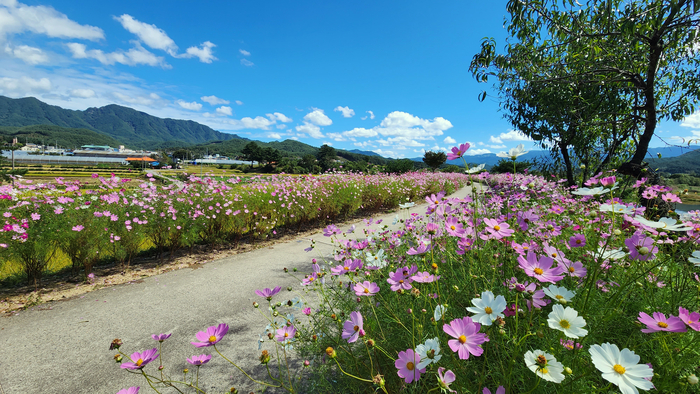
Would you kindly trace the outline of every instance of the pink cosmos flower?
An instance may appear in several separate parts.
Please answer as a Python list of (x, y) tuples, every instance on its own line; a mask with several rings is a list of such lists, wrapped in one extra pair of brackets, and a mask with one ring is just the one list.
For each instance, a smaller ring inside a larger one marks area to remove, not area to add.
[(158, 357), (157, 348), (152, 348), (154, 349), (147, 350), (141, 353), (135, 352), (130, 356), (131, 362), (122, 363), (120, 368), (125, 369), (136, 370), (145, 367), (149, 363), (154, 360)]
[(292, 325), (290, 326), (286, 326), (277, 330), (276, 337), (277, 341), (280, 342), (287, 342), (291, 340), (295, 335), (297, 331), (295, 327)]
[(547, 256), (543, 256), (538, 260), (536, 255), (530, 251), (527, 255), (527, 260), (520, 255), (517, 259), (521, 268), (523, 268), (528, 276), (536, 278), (538, 281), (543, 282), (555, 283), (563, 279), (563, 270), (558, 266), (552, 268), (553, 259)]
[(355, 293), (358, 296), (372, 296), (378, 293), (380, 290), (379, 286), (373, 282), (365, 281), (360, 283), (356, 283), (354, 287)]
[(309, 307), (307, 307), (302, 310), (303, 314), (307, 315), (308, 317), (311, 313), (311, 308)]
[(37, 213), (31, 213), (31, 215), (30, 215), (32, 219), (32, 220), (36, 221), (40, 219), (41, 217), (41, 215)]
[(80, 225), (75, 225), (77, 226), (72, 227), (72, 231), (80, 232), (81, 231), (84, 229), (84, 226)]
[(408, 350), (399, 352), (397, 360), (395, 362), (395, 366), (398, 370), (398, 376), (404, 379), (407, 384), (411, 383), (420, 379), (421, 374), (425, 373), (426, 369), (417, 369), (417, 366), (420, 362), (420, 356), (411, 349), (406, 349)]
[(615, 184), (616, 178), (615, 176), (609, 176), (611, 177), (607, 177), (601, 178), (600, 183), (605, 187), (613, 186)]
[(266, 288), (263, 290), (256, 290), (255, 293), (259, 296), (265, 298), (269, 301), (273, 296), (277, 294), (281, 291), (281, 288), (282, 287), (278, 286), (273, 289)]
[(219, 342), (227, 333), (229, 329), (229, 325), (222, 323), (217, 326), (213, 326), (209, 327), (206, 331), (201, 331), (196, 334), (196, 338), (202, 342), (191, 342), (192, 345), (199, 348), (212, 346)]
[(667, 202), (680, 203), (682, 203), (681, 199), (676, 195), (672, 193), (666, 193), (662, 195), (662, 199)]
[(487, 226), (486, 229), (491, 235), (490, 238), (498, 240), (511, 235), (514, 234), (515, 231), (509, 228), (509, 224), (505, 222), (501, 223), (494, 219), (485, 218), (484, 221)]
[(191, 364), (196, 366), (200, 366), (205, 364), (211, 360), (212, 356), (213, 355), (201, 355), (197, 356), (192, 356), (191, 358), (187, 358), (187, 362)]
[(700, 313), (696, 312), (689, 313), (689, 311), (683, 307), (679, 307), (679, 318), (689, 327), (696, 331), (700, 331)]
[(460, 359), (468, 359), (470, 354), (475, 356), (479, 356), (483, 353), (483, 349), (479, 346), (483, 343), (489, 341), (488, 335), (479, 333), (481, 324), (473, 322), (471, 318), (467, 316), (461, 319), (455, 319), (448, 324), (444, 324), (443, 331), (454, 338), (447, 342), (452, 351), (458, 353)]
[(583, 347), (580, 343), (576, 343), (572, 340), (568, 340), (560, 339), (560, 344), (565, 348), (569, 350), (580, 349)]
[(458, 147), (452, 147), (451, 149), (451, 153), (447, 153), (447, 160), (454, 160), (463, 157), (463, 156), (470, 147), (470, 143), (459, 144), (461, 145)]
[(354, 271), (359, 268), (360, 269), (362, 268), (363, 264), (361, 259), (356, 259), (354, 260), (350, 259), (346, 259), (343, 264), (337, 266), (331, 269), (331, 275), (340, 275), (347, 274)]
[(584, 235), (582, 234), (575, 234), (574, 236), (570, 237), (569, 241), (569, 245), (573, 248), (580, 247), (584, 247), (586, 244), (586, 239)]
[(418, 246), (418, 248), (410, 247), (408, 251), (407, 252), (408, 255), (422, 255), (426, 253), (431, 250), (431, 245), (420, 242)]
[(389, 274), (389, 279), (386, 280), (391, 286), (391, 291), (396, 291), (400, 289), (407, 290), (412, 289), (411, 282), (412, 282), (411, 275), (417, 271), (417, 266), (413, 265), (410, 270), (408, 267), (398, 268), (396, 271)]
[(424, 271), (426, 272), (418, 272), (409, 279), (411, 279), (416, 282), (421, 283), (431, 283), (440, 278), (440, 276), (436, 276), (429, 273), (430, 272)]
[(446, 390), (452, 393), (457, 393), (457, 391), (450, 389), (449, 385), (455, 381), (456, 377), (454, 373), (449, 369), (446, 373), (444, 367), (438, 367), (438, 384), (442, 390)]
[(352, 343), (356, 341), (360, 336), (364, 336), (363, 323), (363, 319), (362, 315), (358, 312), (355, 311), (350, 314), (350, 320), (344, 322), (342, 336), (343, 339), (347, 339), (348, 343)]
[(153, 334), (152, 337), (155, 340), (162, 342), (166, 339), (168, 339), (173, 334)]
[[(499, 386), (496, 391), (495, 394), (505, 394), (506, 392), (504, 386)], [(482, 394), (492, 394), (490, 390), (488, 388), (484, 387)]]
[(646, 325), (648, 328), (640, 330), (644, 333), (650, 333), (659, 331), (676, 332), (686, 332), (687, 330), (684, 322), (678, 317), (670, 315), (667, 319), (663, 313), (658, 312), (654, 312), (652, 317), (643, 312), (640, 311), (638, 321)]
[(587, 270), (580, 261), (572, 262), (566, 258), (566, 262), (560, 262), (559, 265), (563, 271), (565, 273), (573, 277), (585, 277), (587, 273)]
[(659, 249), (654, 245), (654, 241), (651, 237), (647, 237), (641, 233), (636, 233), (629, 238), (625, 240), (625, 244), (628, 248), (630, 252), (630, 258), (634, 260), (638, 260), (645, 261), (652, 260), (657, 256), (655, 256)]
[(140, 387), (140, 386), (138, 387), (131, 387), (127, 389), (123, 389), (117, 392), (116, 394), (138, 394)]

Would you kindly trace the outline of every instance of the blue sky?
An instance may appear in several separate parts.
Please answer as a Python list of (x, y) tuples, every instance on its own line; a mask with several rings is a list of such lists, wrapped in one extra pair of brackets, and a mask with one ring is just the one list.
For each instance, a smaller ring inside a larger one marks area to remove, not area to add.
[[(522, 142), (529, 148), (533, 145), (501, 118), (495, 98), (478, 103), (477, 94), (488, 86), (475, 83), (467, 68), (483, 37), (495, 37), (500, 44), (504, 42), (505, 1), (482, 2), (462, 1), (427, 2), (421, 1), (309, 1), (295, 2), (209, 1), (196, 3), (179, 0), (164, 1), (0, 0), (0, 94), (16, 98), (32, 96), (51, 104), (77, 110), (117, 103), (161, 117), (195, 120), (218, 130), (261, 141), (296, 139), (317, 147), (326, 143), (338, 148), (369, 150), (391, 157), (418, 157), (426, 150), (448, 149), (458, 143), (471, 142), (470, 154), (502, 152)], [(700, 136), (700, 115), (696, 113), (681, 123), (661, 124), (658, 135), (672, 143), (675, 137)], [(657, 138), (652, 146), (664, 145)]]

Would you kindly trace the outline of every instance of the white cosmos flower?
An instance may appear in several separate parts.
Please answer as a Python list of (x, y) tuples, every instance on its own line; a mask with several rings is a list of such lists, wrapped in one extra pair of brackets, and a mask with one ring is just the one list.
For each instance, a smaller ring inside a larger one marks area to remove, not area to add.
[(599, 207), (599, 211), (608, 212), (613, 212), (617, 213), (626, 214), (628, 215), (633, 213), (634, 212), (634, 208), (618, 203), (614, 204), (601, 204)]
[(466, 307), (469, 312), (476, 313), (472, 318), (475, 322), (478, 322), (486, 326), (490, 326), (497, 317), (505, 318), (504, 314), (502, 313), (506, 308), (506, 301), (504, 297), (500, 295), (494, 298), (494, 294), (491, 291), (485, 291), (481, 293), (481, 298), (475, 298), (471, 300), (475, 307)]
[(603, 260), (616, 260), (622, 258), (626, 256), (626, 254), (621, 248), (610, 250), (605, 250), (605, 249), (601, 247), (602, 248), (598, 248), (597, 254), (601, 255), (600, 259)]
[(563, 287), (559, 287), (555, 285), (551, 285), (547, 288), (543, 289), (546, 295), (558, 302), (562, 304), (565, 304), (571, 301), (575, 294), (575, 293)]
[(661, 218), (658, 222), (652, 221), (646, 219), (640, 215), (634, 216), (634, 220), (646, 226), (657, 229), (661, 229), (671, 231), (687, 231), (692, 229), (692, 227), (682, 224), (684, 223), (678, 224), (676, 220), (668, 217)]
[(469, 174), (473, 174), (479, 172), (485, 168), (485, 164), (481, 164), (473, 168), (471, 168), (465, 171), (465, 173)]
[(524, 146), (522, 143), (517, 146), (518, 147), (512, 148), (508, 151), (510, 152), (501, 152), (497, 153), (497, 157), (509, 158), (512, 160), (516, 160), (516, 158), (527, 153), (528, 153), (528, 151), (524, 151)]
[(617, 386), (623, 394), (638, 394), (637, 388), (648, 390), (654, 387), (650, 380), (644, 378), (653, 378), (653, 369), (646, 364), (639, 364), (640, 357), (630, 350), (625, 348), (621, 352), (615, 344), (605, 343), (601, 345), (593, 345), (588, 349), (593, 363), (598, 370), (602, 372), (602, 377)]
[(559, 383), (564, 380), (563, 370), (564, 369), (561, 363), (556, 360), (554, 356), (541, 350), (527, 351), (524, 357), (526, 365), (529, 369), (536, 373), (536, 375), (545, 380), (550, 381), (555, 383)]
[(441, 359), (442, 355), (440, 355), (439, 339), (437, 337), (432, 339), (427, 339), (424, 344), (420, 344), (416, 347), (415, 352), (420, 355), (420, 361), (416, 367), (420, 370), (425, 368), (432, 363), (437, 363)]
[(385, 257), (385, 253), (383, 249), (380, 249), (375, 255), (370, 252), (366, 252), (365, 260), (367, 265), (372, 267), (381, 268), (385, 267), (388, 263)]
[(440, 320), (443, 317), (446, 310), (446, 307), (443, 305), (437, 305), (434, 312), (434, 319), (436, 322)]
[(408, 209), (414, 206), (416, 204), (413, 202), (407, 202), (409, 203), (399, 204), (399, 208), (402, 209)]
[(552, 311), (548, 316), (548, 323), (550, 328), (556, 329), (562, 331), (568, 338), (577, 338), (588, 335), (588, 331), (582, 328), (586, 325), (585, 319), (579, 316), (577, 311), (570, 307), (565, 308), (559, 304), (555, 304)]
[(688, 260), (696, 266), (700, 267), (700, 251), (695, 251), (692, 253), (692, 257), (689, 257)]

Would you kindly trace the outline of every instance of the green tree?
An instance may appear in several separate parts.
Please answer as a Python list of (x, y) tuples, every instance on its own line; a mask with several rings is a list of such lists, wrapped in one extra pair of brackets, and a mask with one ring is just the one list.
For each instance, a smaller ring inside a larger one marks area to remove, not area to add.
[(423, 158), (423, 162), (429, 167), (431, 168), (433, 172), (443, 164), (444, 164), (447, 158), (446, 154), (440, 151), (436, 152), (430, 151), (426, 151)]
[[(602, 109), (600, 118), (581, 116), (581, 121), (570, 130), (584, 133), (584, 139), (567, 139), (573, 133), (552, 128), (541, 136), (551, 146), (561, 150), (562, 143), (576, 147), (586, 142), (607, 140), (614, 131), (618, 133), (608, 150), (607, 158), (629, 146), (632, 153), (630, 160), (619, 166), (620, 172), (638, 176), (650, 142), (659, 121), (666, 119), (679, 120), (692, 113), (700, 94), (699, 54), (697, 42), (700, 0), (592, 0), (582, 6), (574, 0), (534, 0), (528, 1), (510, 0), (507, 7), (511, 20), (505, 24), (510, 36), (504, 54), (496, 55), (496, 42), (490, 39), (483, 42), (481, 50), (472, 61), (471, 70), (478, 82), (487, 82), (491, 76), (497, 78), (496, 91), (516, 101), (523, 99), (526, 104), (533, 94), (521, 90), (534, 87), (540, 92), (549, 87), (560, 89), (567, 86), (573, 91), (561, 102), (562, 110), (572, 112), (589, 100)], [(518, 105), (509, 107), (506, 100), (506, 111), (518, 110)], [(583, 97), (596, 93), (605, 99)], [(480, 96), (481, 101), (487, 96), (484, 91)], [(607, 161), (603, 153), (601, 163)], [(515, 78), (523, 82), (514, 84)], [(607, 124), (598, 130), (594, 127)]]
[(260, 161), (261, 155), (261, 149), (259, 145), (252, 141), (246, 144), (241, 153), (249, 160), (251, 161), (251, 166), (253, 165), (253, 161)]
[(412, 171), (414, 168), (414, 162), (409, 159), (400, 159), (396, 160), (392, 160), (387, 163), (384, 170), (388, 173), (395, 173), (400, 174)]
[(329, 145), (323, 144), (319, 149), (318, 153), (316, 154), (316, 158), (323, 171), (325, 171), (332, 167), (335, 159), (336, 161), (336, 150)]

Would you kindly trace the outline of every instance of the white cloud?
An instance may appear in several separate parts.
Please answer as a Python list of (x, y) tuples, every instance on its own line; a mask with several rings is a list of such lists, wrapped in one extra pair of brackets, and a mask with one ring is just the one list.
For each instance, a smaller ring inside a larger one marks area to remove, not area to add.
[(288, 126), (284, 124), (280, 124), (276, 126), (276, 128), (282, 130), (280, 129), (284, 129)]
[(277, 140), (280, 140), (282, 138), (281, 134), (272, 132), (268, 133), (267, 133), (266, 137), (269, 138)]
[(151, 48), (162, 50), (173, 56), (177, 55), (178, 48), (174, 41), (161, 29), (154, 25), (138, 21), (128, 14), (124, 14), (118, 17), (115, 16), (114, 19), (120, 22), (125, 29), (135, 35), (146, 45)]
[(95, 97), (96, 95), (95, 91), (91, 89), (74, 89), (70, 91), (70, 93), (71, 97), (82, 98), (88, 98)]
[(402, 150), (406, 149), (408, 147), (422, 147), (426, 145), (412, 139), (401, 136), (397, 137), (393, 137), (386, 139), (381, 139), (374, 141), (383, 146), (394, 146), (395, 149)]
[(328, 132), (327, 137), (339, 142), (343, 141), (347, 141), (347, 139), (340, 133), (329, 133)]
[(254, 117), (256, 118), (245, 117), (239, 120), (232, 120), (231, 124), (237, 126), (241, 129), (259, 129), (268, 130), (270, 126), (275, 124), (275, 122), (266, 118), (261, 116)]
[(443, 141), (444, 143), (451, 144), (455, 144), (457, 141), (453, 138), (449, 136), (447, 136)]
[(369, 141), (366, 141), (362, 142), (356, 142), (352, 144), (356, 146), (362, 148), (371, 147), (375, 146), (373, 142)]
[(244, 56), (250, 56), (251, 54), (250, 52), (242, 49), (239, 49), (239, 52)]
[(242, 105), (245, 103), (241, 102), (243, 101), (237, 100), (234, 102), (238, 105)]
[(316, 125), (312, 124), (308, 122), (304, 122), (304, 124), (296, 126), (295, 130), (300, 133), (306, 134), (312, 138), (320, 139), (324, 137), (320, 131), (320, 127)]
[(104, 39), (104, 34), (101, 28), (92, 26), (79, 24), (69, 19), (66, 15), (55, 10), (54, 8), (46, 6), (30, 6), (20, 3), (15, 0), (4, 0), (0, 2), (0, 41), (10, 35), (31, 32), (38, 34), (42, 34), (54, 38), (62, 38), (95, 40)]
[[(231, 116), (232, 114), (232, 108), (227, 106), (222, 106), (216, 109), (217, 114), (218, 113), (224, 115)], [(201, 109), (201, 104), (199, 104), (200, 106)]]
[(125, 103), (132, 104), (148, 106), (152, 105), (154, 101), (152, 97), (136, 96), (129, 95), (119, 92), (113, 92), (112, 95), (120, 101)]
[(217, 46), (209, 41), (205, 41), (200, 47), (193, 46), (188, 48), (185, 54), (179, 55), (179, 57), (188, 58), (196, 57), (199, 58), (200, 62), (207, 63), (211, 63), (215, 60), (218, 60), (213, 54), (212, 48)]
[(36, 79), (24, 76), (17, 78), (6, 77), (0, 78), (0, 90), (3, 94), (22, 95), (38, 92), (47, 92), (51, 90), (52, 86), (51, 81), (47, 78)]
[(684, 118), (684, 119), (681, 124), (682, 127), (685, 127), (695, 129), (700, 129), (700, 111), (698, 111)]
[(267, 117), (274, 122), (276, 121), (280, 121), (285, 123), (292, 122), (292, 119), (279, 112), (277, 112), (270, 114), (266, 114)]
[(242, 65), (247, 66), (249, 67), (254, 65), (254, 63), (246, 59), (241, 59), (240, 62)]
[(374, 119), (375, 117), (374, 113), (372, 112), (374, 111), (367, 111), (365, 112), (369, 114), (369, 116), (362, 117), (361, 119), (364, 120), (368, 118), (369, 117), (370, 119)]
[(325, 145), (332, 146), (333, 144), (329, 142), (323, 142), (322, 146), (323, 145)]
[(224, 104), (228, 104), (231, 102), (230, 101), (219, 98), (213, 95), (211, 96), (204, 96), (200, 97), (201, 100), (208, 103), (213, 106), (218, 105)]
[(467, 156), (479, 155), (484, 154), (492, 153), (490, 150), (486, 149), (470, 149), (464, 154)]
[(531, 139), (518, 130), (511, 130), (506, 133), (501, 133), (498, 137), (490, 136), (490, 142), (494, 143), (499, 144), (503, 143), (503, 141), (531, 141)]
[(343, 117), (348, 118), (349, 118), (355, 115), (355, 113), (353, 109), (351, 109), (347, 106), (343, 107), (339, 106), (334, 109), (334, 111), (336, 111), (341, 112)]
[(377, 150), (373, 150), (373, 152), (385, 157), (392, 157), (394, 158), (403, 157), (403, 155), (398, 155), (394, 152), (389, 150), (375, 149)]
[(331, 119), (325, 115), (324, 111), (320, 109), (314, 108), (312, 112), (308, 113), (303, 119), (308, 122), (318, 126), (328, 126), (333, 123)]
[(67, 46), (72, 54), (73, 58), (80, 59), (90, 58), (97, 60), (101, 63), (107, 65), (118, 63), (131, 66), (142, 64), (153, 66), (160, 66), (164, 68), (170, 68), (171, 66), (165, 62), (163, 57), (159, 57), (142, 47), (139, 43), (135, 43), (135, 47), (126, 52), (120, 50), (110, 53), (106, 53), (101, 50), (88, 50), (84, 44), (78, 43), (68, 43)]
[(41, 49), (24, 45), (13, 47), (7, 45), (5, 48), (5, 52), (9, 55), (17, 58), (23, 61), (28, 64), (35, 65), (45, 63), (49, 61), (48, 57)]
[(378, 135), (378, 133), (373, 129), (359, 128), (355, 128), (349, 131), (343, 132), (343, 134), (349, 137), (373, 137)]
[[(181, 107), (188, 110), (194, 111), (198, 111), (202, 108), (202, 104), (195, 102), (186, 102), (183, 100), (177, 100), (176, 103)], [(217, 112), (219, 112), (218, 109)]]
[(484, 144), (484, 146), (485, 146), (492, 149), (505, 149), (508, 147), (505, 145), (500, 145)]

